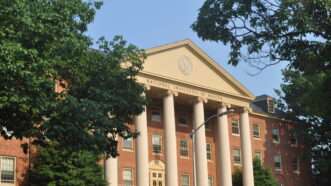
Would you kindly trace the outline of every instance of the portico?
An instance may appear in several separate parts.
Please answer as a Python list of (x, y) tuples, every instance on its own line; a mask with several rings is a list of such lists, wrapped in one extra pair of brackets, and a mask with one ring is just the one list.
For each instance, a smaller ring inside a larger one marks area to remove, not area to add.
[[(252, 154), (248, 113), (249, 111), (249, 104), (255, 97), (229, 74), (189, 40), (185, 40), (176, 43), (146, 50), (147, 58), (144, 64), (144, 69), (137, 78), (137, 81), (146, 87), (146, 91), (145, 95), (150, 98), (161, 100), (162, 110), (162, 120), (164, 131), (163, 137), (164, 149), (164, 165), (165, 177), (164, 182), (159, 182), (168, 186), (179, 185), (178, 160), (178, 151), (176, 131), (176, 104), (178, 103), (192, 108), (192, 124), (194, 129), (205, 121), (205, 109), (212, 110), (216, 113), (224, 112), (230, 107), (242, 110), (240, 114), (240, 124), (242, 157), (243, 161), (242, 165), (244, 186), (254, 186), (253, 177)], [(150, 163), (155, 160), (149, 158), (149, 151), (151, 147), (148, 146), (148, 124), (146, 108), (140, 115), (135, 117), (134, 124), (140, 135), (135, 139), (136, 143), (136, 180), (137, 186), (146, 186), (155, 183), (151, 182)], [(218, 118), (216, 122), (217, 128), (216, 133), (217, 175), (220, 181), (220, 186), (232, 186), (232, 181), (231, 160), (230, 151), (228, 125), (228, 117), (225, 115)], [(195, 177), (196, 185), (201, 186), (208, 186), (208, 164), (206, 148), (206, 135), (205, 128), (203, 127), (196, 133), (195, 154)], [(116, 170), (117, 163), (106, 163), (106, 175), (108, 174), (107, 170)]]

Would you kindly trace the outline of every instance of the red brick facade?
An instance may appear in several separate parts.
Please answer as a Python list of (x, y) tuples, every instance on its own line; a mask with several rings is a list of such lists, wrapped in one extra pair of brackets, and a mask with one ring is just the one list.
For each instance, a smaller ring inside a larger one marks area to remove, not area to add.
[[(270, 168), (282, 186), (307, 186), (311, 185), (311, 173), (309, 160), (303, 158), (305, 150), (303, 139), (299, 137), (297, 145), (291, 145), (290, 140), (290, 130), (296, 125), (277, 119), (273, 119), (255, 114), (250, 114), (250, 119), (251, 131), (254, 125), (258, 125), (260, 130), (260, 137), (255, 139), (252, 135), (252, 143), (253, 155), (256, 151), (261, 153), (264, 166)], [(188, 107), (176, 106), (176, 129), (177, 143), (178, 165), (178, 180), (183, 175), (189, 175), (191, 186), (193, 182), (192, 170), (193, 168), (192, 161), (192, 142), (189, 135), (192, 129), (192, 112)], [(0, 139), (0, 156), (8, 156), (16, 158), (16, 177), (15, 186), (27, 185), (23, 184), (27, 179), (26, 173), (29, 166), (29, 154), (25, 154), (19, 144), (28, 142), (25, 140), (8, 140)], [(158, 134), (163, 136), (164, 132), (162, 122), (151, 122), (151, 111), (155, 110), (161, 113), (162, 119), (162, 107), (156, 106), (149, 106), (147, 114), (148, 120), (149, 156), (149, 160), (160, 160), (164, 162), (164, 145), (162, 145), (161, 154), (156, 154), (152, 153), (152, 134)], [(212, 177), (214, 185), (219, 185), (219, 180), (217, 180), (217, 165), (216, 136), (216, 131), (212, 129), (215, 125), (216, 121), (211, 121), (206, 129), (206, 142), (211, 145), (211, 160), (208, 160), (208, 175)], [(133, 142), (133, 150), (123, 149), (123, 140), (119, 139), (119, 167), (118, 174), (119, 185), (123, 185), (122, 173), (123, 169), (130, 168), (133, 172), (133, 181), (135, 184), (135, 163), (136, 159), (135, 150), (135, 143)], [(231, 154), (233, 149), (240, 149), (240, 135), (232, 135), (232, 120), (239, 120), (239, 115), (233, 114), (228, 119), (229, 125)], [(180, 140), (187, 140), (188, 144), (188, 157), (181, 157), (179, 150)], [(272, 128), (278, 128), (280, 132), (280, 143), (274, 143), (272, 137)], [(281, 170), (275, 170), (274, 163), (274, 156), (277, 154), (281, 155)], [(299, 172), (294, 172), (292, 166), (292, 161), (296, 158), (300, 158), (299, 168)], [(178, 120), (179, 116), (185, 116), (187, 119), (188, 126), (179, 125)], [(240, 168), (240, 165), (233, 165), (232, 170)], [(130, 127), (135, 128), (134, 124), (130, 124)], [(161, 142), (164, 144), (164, 137)]]

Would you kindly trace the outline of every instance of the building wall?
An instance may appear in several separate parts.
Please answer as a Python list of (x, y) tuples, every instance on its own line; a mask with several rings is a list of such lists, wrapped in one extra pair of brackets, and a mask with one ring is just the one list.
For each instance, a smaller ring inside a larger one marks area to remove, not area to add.
[[(297, 147), (290, 145), (289, 139), (289, 135), (292, 128), (296, 127), (296, 125), (279, 120), (250, 114), (250, 122), (251, 128), (255, 124), (260, 126), (260, 138), (257, 139), (252, 136), (252, 150), (253, 156), (256, 151), (262, 152), (263, 165), (271, 170), (281, 184), (285, 186), (310, 185), (311, 181), (310, 166), (309, 159), (304, 159), (305, 149), (303, 138), (299, 138)], [(178, 180), (180, 184), (181, 175), (189, 175), (191, 185), (193, 182), (192, 142), (189, 135), (192, 129), (192, 109), (187, 106), (179, 105), (175, 105), (176, 119), (177, 152), (178, 156)], [(160, 160), (164, 162), (165, 157), (164, 148), (164, 133), (162, 121), (162, 105), (157, 103), (149, 106), (147, 110), (149, 149), (149, 161), (154, 160)], [(26, 173), (29, 159), (28, 154), (25, 154), (20, 146), (23, 143), (27, 142), (27, 140), (8, 140), (0, 139), (0, 156), (16, 156), (16, 185), (21, 186), (27, 178)], [(123, 139), (120, 139), (118, 148), (120, 156), (118, 158), (118, 180), (120, 185), (123, 184), (122, 173), (125, 168), (130, 168), (135, 176), (136, 155), (135, 154), (136, 145), (134, 141), (132, 150), (122, 149)], [(208, 162), (208, 175), (213, 177), (214, 186), (218, 185), (217, 175), (217, 171), (216, 136), (216, 130), (214, 130), (216, 121), (211, 120), (206, 129), (206, 140), (212, 147), (212, 158)], [(240, 149), (240, 136), (231, 134), (232, 128), (231, 124), (233, 120), (239, 120), (239, 115), (233, 114), (228, 117), (231, 154), (232, 157), (232, 149), (236, 148)], [(162, 154), (152, 154), (152, 134), (158, 134), (162, 136)], [(189, 156), (184, 158), (179, 155), (179, 145), (181, 138), (188, 141)], [(300, 162), (300, 173), (293, 173), (291, 165), (292, 159), (299, 156), (303, 158)], [(274, 167), (274, 161), (273, 159), (275, 154), (281, 154), (282, 160), (282, 171), (276, 171)], [(274, 143), (272, 139), (272, 128), (280, 128), (280, 144)], [(151, 122), (151, 111), (159, 111), (161, 114), (161, 122)], [(178, 125), (178, 120), (179, 116), (186, 116), (189, 126)], [(232, 164), (232, 171), (242, 168), (241, 166)], [(136, 126), (129, 124), (130, 128), (134, 131)], [(133, 177), (134, 183), (137, 178)]]
[[(255, 152), (258, 151), (262, 153), (262, 161), (265, 167), (269, 168), (278, 180), (280, 184), (283, 184), (284, 186), (311, 185), (311, 181), (310, 164), (308, 159), (305, 159), (305, 148), (303, 139), (299, 137), (297, 146), (291, 146), (289, 140), (290, 130), (296, 126), (293, 124), (276, 119), (269, 119), (265, 117), (250, 114), (250, 124), (252, 129), (253, 124), (260, 125), (260, 138), (254, 138), (252, 135), (252, 148), (253, 158)], [(178, 178), (180, 184), (180, 177), (185, 174), (190, 176), (190, 183), (193, 183), (192, 141), (189, 136), (192, 129), (192, 111), (190, 108), (186, 108), (180, 105), (175, 105), (176, 119), (177, 152), (178, 156)], [(147, 114), (148, 126), (149, 161), (154, 160), (160, 160), (164, 162), (164, 132), (162, 124), (162, 106), (158, 105), (149, 106)], [(216, 134), (214, 127), (217, 122), (212, 120), (206, 130), (206, 142), (212, 144), (212, 159), (208, 161), (208, 175), (213, 177), (214, 185), (218, 185), (217, 174)], [(122, 172), (123, 168), (131, 168), (135, 171), (135, 155), (134, 151), (122, 150), (122, 140), (120, 140), (119, 151), (119, 183), (122, 184)], [(236, 148), (240, 149), (240, 135), (235, 135), (231, 134), (232, 128), (231, 124), (232, 120), (239, 120), (239, 115), (231, 114), (228, 119), (229, 125), (231, 156), (232, 161), (232, 150)], [(157, 155), (152, 153), (152, 134), (158, 134), (162, 136), (162, 153)], [(184, 139), (188, 141), (189, 149), (189, 157), (187, 158), (180, 157), (179, 150), (179, 144), (181, 139)], [(303, 158), (300, 161), (300, 173), (293, 172), (291, 165), (291, 161), (297, 157)], [(280, 154), (282, 159), (282, 171), (276, 171), (274, 165), (274, 155)], [(280, 128), (280, 143), (278, 144), (274, 143), (272, 139), (272, 128)], [(188, 127), (184, 127), (178, 124), (178, 116), (182, 114), (186, 114), (188, 119), (189, 125)], [(151, 112), (156, 110), (161, 112), (161, 122), (151, 122)], [(242, 167), (239, 165), (234, 165), (232, 162), (232, 172)], [(134, 124), (129, 125), (134, 129)]]
[[(21, 149), (21, 144), (28, 143), (28, 140), (24, 139), (24, 140), (13, 139), (9, 140), (5, 140), (4, 138), (0, 137), (0, 156), (16, 157), (15, 158), (15, 162), (16, 166), (15, 175), (16, 179), (14, 184), (8, 184), (5, 186), (13, 186), (11, 185), (20, 186), (26, 185), (28, 177), (27, 175), (27, 171), (29, 167), (29, 153), (24, 153), (22, 147)], [(2, 186), (1, 182), (0, 186)]]

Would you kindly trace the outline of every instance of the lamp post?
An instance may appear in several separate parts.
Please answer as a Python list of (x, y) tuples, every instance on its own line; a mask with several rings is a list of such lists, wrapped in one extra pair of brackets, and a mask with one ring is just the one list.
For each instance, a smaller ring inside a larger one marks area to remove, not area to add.
[(196, 166), (195, 149), (195, 135), (198, 130), (203, 126), (207, 125), (208, 123), (211, 119), (220, 117), (224, 115), (226, 115), (230, 113), (234, 113), (235, 111), (235, 109), (230, 109), (225, 112), (220, 113), (216, 114), (213, 115), (209, 117), (201, 124), (196, 128), (193, 128), (190, 134), (190, 138), (192, 139), (192, 144), (193, 160), (193, 174), (194, 182), (194, 186), (196, 186)]

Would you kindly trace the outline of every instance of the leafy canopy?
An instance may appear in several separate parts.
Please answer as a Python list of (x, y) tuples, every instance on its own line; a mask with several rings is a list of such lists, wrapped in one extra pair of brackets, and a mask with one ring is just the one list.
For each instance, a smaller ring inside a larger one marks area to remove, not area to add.
[(229, 64), (236, 65), (241, 61), (245, 61), (250, 65), (260, 70), (281, 62), (287, 62), (287, 67), (283, 70), (284, 82), (278, 92), (280, 99), (280, 108), (287, 113), (286, 117), (299, 123), (307, 124), (306, 136), (310, 141), (314, 172), (317, 177), (317, 185), (330, 185), (331, 161), (331, 82), (331, 0), (249, 0), (245, 1), (239, 0), (206, 0), (199, 12), (198, 18), (192, 27), (202, 39), (229, 44), (231, 48)]
[[(106, 153), (113, 156), (117, 155), (116, 148), (117, 143), (115, 138), (118, 133), (126, 138), (135, 134), (129, 129), (126, 123), (130, 122), (133, 116), (141, 112), (145, 103), (145, 99), (141, 95), (144, 90), (142, 86), (136, 83), (135, 77), (142, 68), (142, 64), (144, 57), (144, 52), (136, 47), (128, 44), (120, 37), (115, 37), (113, 41), (108, 41), (102, 38), (95, 44), (86, 34), (88, 24), (92, 22), (96, 12), (102, 5), (101, 1), (71, 0), (5, 0), (0, 2), (0, 61), (0, 132), (3, 137), (32, 137), (38, 144), (46, 144), (50, 141), (55, 141), (75, 151), (85, 149)], [(97, 50), (92, 49), (92, 45), (96, 46)]]
[(192, 26), (193, 30), (197, 32), (198, 36), (205, 40), (217, 41), (226, 44), (230, 44), (231, 48), (229, 63), (235, 65), (242, 59), (261, 69), (265, 67), (281, 61), (286, 61), (290, 62), (290, 66), (300, 70), (320, 70), (326, 68), (331, 68), (330, 61), (325, 62), (329, 55), (330, 45), (329, 41), (331, 37), (330, 33), (331, 25), (330, 14), (331, 2), (328, 0), (250, 0), (246, 1), (238, 0), (206, 0), (199, 12), (197, 20)]

